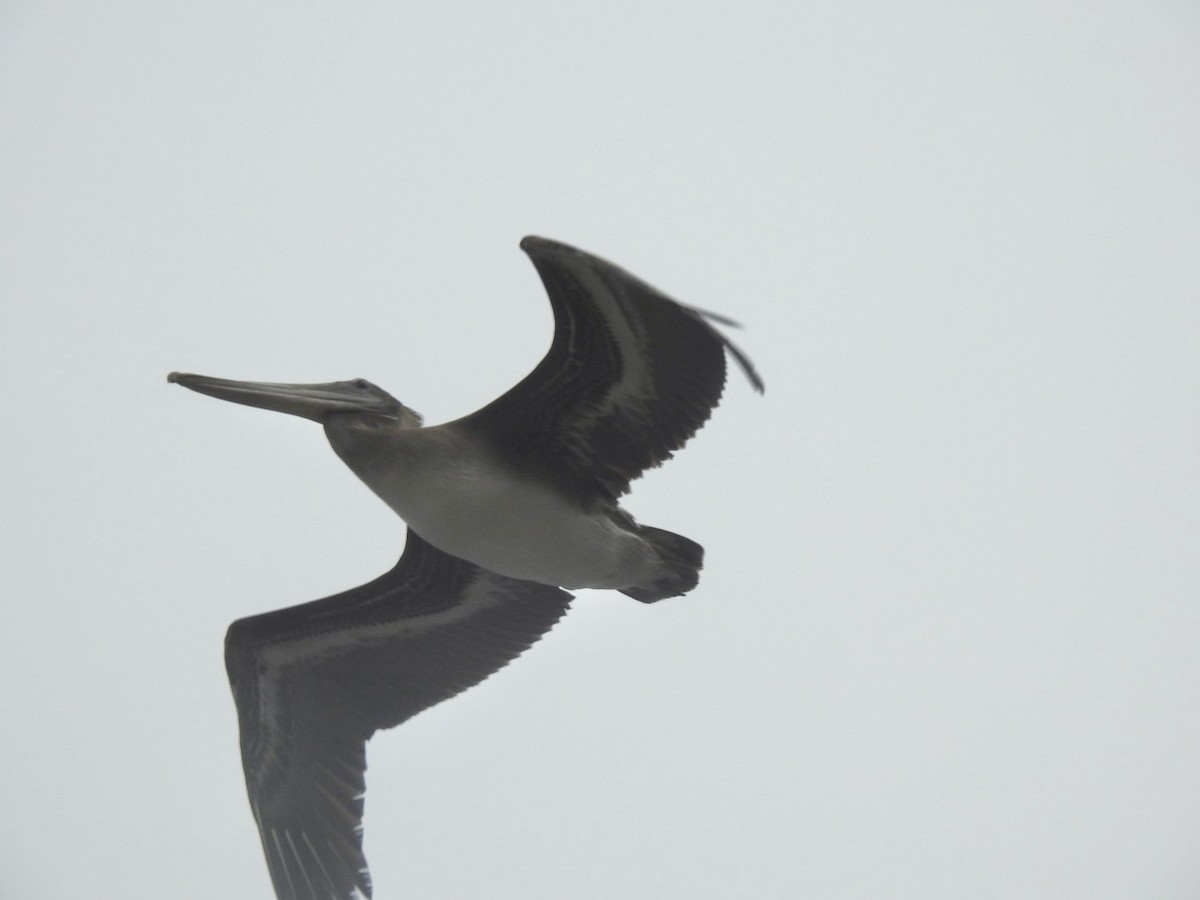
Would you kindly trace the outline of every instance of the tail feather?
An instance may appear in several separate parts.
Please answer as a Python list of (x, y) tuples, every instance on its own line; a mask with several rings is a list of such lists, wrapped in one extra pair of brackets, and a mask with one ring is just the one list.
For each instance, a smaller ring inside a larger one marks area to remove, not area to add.
[(657, 551), (667, 572), (649, 584), (626, 587), (621, 592), (641, 602), (649, 603), (686, 593), (696, 586), (703, 563), (704, 549), (700, 544), (676, 533), (649, 526), (639, 526), (640, 533)]

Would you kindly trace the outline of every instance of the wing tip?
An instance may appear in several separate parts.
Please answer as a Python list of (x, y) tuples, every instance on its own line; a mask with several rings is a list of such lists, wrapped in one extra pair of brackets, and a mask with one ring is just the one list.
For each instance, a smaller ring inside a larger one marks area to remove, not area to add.
[(755, 391), (760, 394), (765, 394), (765, 382), (747, 355), (731, 342), (726, 339), (725, 346), (733, 357), (735, 361), (746, 377)]
[(765, 394), (765, 382), (748, 356), (734, 343), (711, 324), (713, 322), (725, 327), (742, 328), (741, 324), (720, 314), (701, 308), (680, 303), (679, 305), (690, 311), (702, 320), (709, 319), (709, 327), (729, 352), (752, 386), (755, 391), (761, 394)]

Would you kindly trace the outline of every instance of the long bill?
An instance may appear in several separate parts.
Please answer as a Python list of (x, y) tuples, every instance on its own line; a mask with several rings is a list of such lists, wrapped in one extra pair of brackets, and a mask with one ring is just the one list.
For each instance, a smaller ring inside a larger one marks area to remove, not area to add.
[(167, 381), (222, 400), (303, 417), (321, 423), (334, 413), (393, 413), (397, 405), (395, 400), (380, 389), (362, 379), (318, 384), (290, 384), (229, 380), (187, 373), (172, 372), (167, 377)]

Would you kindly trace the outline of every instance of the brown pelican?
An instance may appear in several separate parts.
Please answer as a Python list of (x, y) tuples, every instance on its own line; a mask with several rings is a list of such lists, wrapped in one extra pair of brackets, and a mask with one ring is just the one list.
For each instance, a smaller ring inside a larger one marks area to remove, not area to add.
[(237, 707), (246, 785), (278, 900), (322, 900), (372, 894), (361, 833), (366, 742), (376, 730), (389, 728), (483, 680), (532, 645), (564, 614), (572, 598), (563, 588), (609, 588), (647, 603), (685, 593), (697, 585), (704, 549), (689, 538), (635, 522), (617, 503), (635, 477), (670, 457), (705, 422), (723, 391), (727, 350), (760, 393), (764, 385), (747, 358), (709, 323), (734, 324), (718, 316), (680, 304), (613, 264), (560, 243), (530, 236), (521, 241), (548, 291), (556, 323), (552, 346), (540, 364), (515, 387), (475, 413), (442, 425), (422, 427), (421, 416), (364, 379), (307, 385), (243, 382), (173, 372), (167, 380), (218, 398), (309, 418), (322, 424), (336, 454), (409, 525), (405, 551), (395, 568), (368, 584), (325, 599), (235, 621), (226, 636), (226, 665)]

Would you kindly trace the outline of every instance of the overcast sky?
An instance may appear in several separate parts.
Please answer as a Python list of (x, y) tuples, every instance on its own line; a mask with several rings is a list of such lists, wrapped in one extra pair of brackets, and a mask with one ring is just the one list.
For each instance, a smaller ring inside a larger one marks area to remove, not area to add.
[(5, 2), (0, 7), (0, 346), (4, 431), (4, 551), (0, 556), (0, 896), (267, 900), (271, 890), (243, 784), (221, 641), (230, 620), (326, 595), (375, 578), (400, 553), (403, 525), (340, 464), (313, 423), (202, 398), (164, 382), (170, 369), (284, 382), (369, 377), (437, 423), (474, 410), (521, 378), (547, 349), (552, 321), (539, 281), (516, 244), (528, 232), (563, 240), (608, 257), (682, 300), (744, 321), (740, 342), (768, 382), (763, 398), (732, 372), (721, 409), (681, 456), (634, 486), (632, 512), (707, 546), (705, 577), (691, 595), (648, 607), (616, 594), (581, 591), (574, 612), (509, 670), (370, 743), (365, 839), (379, 900), (619, 898), (1196, 898), (1200, 888), (1200, 13), (1192, 0), (1127, 2), (719, 3), (424, 3), (314, 0)]

